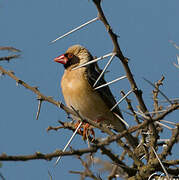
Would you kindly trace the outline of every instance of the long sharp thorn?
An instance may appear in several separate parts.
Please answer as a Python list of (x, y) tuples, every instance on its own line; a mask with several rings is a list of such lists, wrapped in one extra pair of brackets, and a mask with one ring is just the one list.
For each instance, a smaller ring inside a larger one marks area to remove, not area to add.
[[(167, 96), (159, 89), (158, 90), (163, 97), (172, 105), (173, 104)], [(144, 78), (142, 78), (152, 86), (155, 88), (155, 85), (151, 82), (148, 80)]]
[(50, 42), (50, 44), (54, 43), (58, 40), (63, 38), (63, 37), (67, 36), (72, 33), (80, 29), (89, 24), (98, 20), (100, 18), (97, 17), (81, 25), (76, 28), (75, 28), (72, 30), (59, 37), (54, 40)]
[(39, 101), (38, 108), (36, 116), (36, 120), (38, 120), (41, 108), (42, 103), (42, 99), (39, 98)]
[[(65, 152), (67, 148), (70, 144), (77, 132), (80, 127), (81, 127), (82, 123), (81, 121), (80, 123), (74, 132), (66, 145), (63, 150), (63, 152)], [(60, 160), (62, 156), (59, 156), (55, 163), (55, 167), (57, 165)]]
[(165, 122), (169, 124), (171, 124), (175, 126), (177, 126), (177, 124), (176, 123), (164, 120), (160, 120), (160, 121)]
[(153, 111), (147, 113), (149, 114), (153, 114), (157, 113), (166, 112), (168, 110), (161, 110), (157, 111)]
[(129, 128), (129, 126), (127, 122), (117, 114), (116, 113), (112, 113), (121, 121)]
[(173, 130), (174, 129), (160, 122), (155, 122), (158, 124), (169, 129), (169, 130)]
[(111, 84), (117, 82), (118, 81), (126, 78), (126, 76), (121, 76), (123, 77), (118, 78), (107, 83), (102, 85), (95, 88), (94, 89), (96, 90)]
[(135, 113), (141, 116), (146, 119), (148, 119), (148, 117), (146, 116), (147, 115), (142, 112), (134, 111)]
[(88, 65), (96, 62), (100, 60), (110, 56), (114, 54), (112, 53), (107, 54), (105, 55), (90, 61), (86, 63), (80, 65), (72, 69), (73, 70), (75, 70)]
[(172, 43), (172, 44), (175, 48), (179, 50), (179, 46), (174, 42), (171, 40), (168, 42)]
[(116, 54), (117, 53), (113, 53), (113, 54), (109, 60), (101, 73), (94, 84), (93, 87), (95, 87), (95, 86), (103, 75), (107, 68), (109, 66)]
[(177, 65), (176, 63), (172, 63), (178, 68), (179, 68), (179, 56), (177, 54)]
[(123, 101), (127, 96), (133, 92), (133, 90), (130, 90), (127, 94), (120, 99), (110, 110), (112, 111), (115, 107)]
[(168, 173), (162, 163), (155, 150), (153, 147), (151, 147), (153, 151), (159, 162), (161, 166), (164, 171), (165, 175), (166, 175), (168, 180), (170, 180)]

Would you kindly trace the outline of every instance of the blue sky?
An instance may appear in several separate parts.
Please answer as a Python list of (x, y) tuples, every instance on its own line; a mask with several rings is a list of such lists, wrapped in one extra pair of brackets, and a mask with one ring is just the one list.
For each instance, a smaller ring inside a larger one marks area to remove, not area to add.
[[(26, 1), (20, 0), (12, 1), (8, 0), (0, 2), (0, 26), (1, 42), (0, 46), (12, 46), (21, 50), (21, 57), (8, 63), (3, 61), (0, 64), (8, 70), (13, 70), (18, 77), (33, 86), (38, 86), (40, 91), (48, 96), (53, 96), (55, 100), (63, 101), (60, 86), (60, 80), (63, 73), (63, 66), (53, 62), (54, 57), (58, 56), (63, 53), (70, 46), (74, 44), (81, 44), (88, 48), (94, 56), (100, 56), (112, 51), (112, 43), (102, 23), (98, 21), (49, 46), (49, 42), (59, 36), (85, 22), (96, 17), (97, 10), (91, 1), (77, 0), (73, 1), (67, 0), (60, 0), (48, 1), (36, 0)], [(154, 82), (159, 79), (164, 75), (165, 79), (162, 91), (171, 98), (178, 97), (179, 82), (178, 83), (179, 70), (171, 64), (176, 61), (176, 54), (179, 53), (169, 41), (172, 40), (179, 45), (179, 27), (178, 22), (179, 12), (178, 10), (179, 4), (178, 0), (167, 1), (157, 0), (146, 1), (142, 0), (134, 1), (129, 0), (121, 1), (111, 1), (103, 0), (102, 4), (105, 14), (115, 33), (120, 36), (119, 40), (121, 48), (124, 53), (130, 60), (130, 66), (138, 85), (144, 91), (144, 97), (147, 101), (147, 107), (152, 111), (152, 102), (151, 98), (152, 87), (143, 80), (143, 77)], [(37, 151), (44, 153), (52, 152), (57, 149), (62, 149), (72, 133), (64, 129), (58, 132), (46, 132), (46, 127), (58, 125), (58, 120), (67, 120), (65, 113), (47, 102), (43, 103), (39, 119), (37, 122), (35, 118), (38, 103), (34, 94), (23, 87), (19, 86), (17, 88), (15, 81), (6, 76), (0, 78), (0, 111), (1, 115), (0, 128), (0, 138), (1, 146), (0, 153), (4, 152), (12, 155), (27, 154), (31, 154)], [(23, 179), (27, 180), (36, 179), (49, 179), (48, 172), (49, 169), (55, 179), (63, 178), (74, 179), (78, 179), (78, 175), (72, 175), (67, 172), (70, 170), (81, 170), (80, 162), (73, 157), (65, 157), (59, 165), (55, 168), (53, 167), (55, 160), (49, 162), (43, 161), (15, 162), (3, 162), (3, 166), (0, 170), (7, 180), (18, 179)], [(110, 72), (106, 76), (106, 80), (111, 80), (125, 74), (121, 64), (116, 58), (109, 68)], [(126, 79), (111, 86), (113, 92), (118, 100), (120, 97), (120, 90), (131, 90)], [(87, 147), (80, 137), (76, 137), (72, 144), (72, 147)], [(177, 112), (168, 118), (177, 122)], [(8, 52), (0, 52), (0, 56), (12, 54)], [(126, 109), (126, 103), (120, 105), (121, 109)], [(106, 60), (100, 63), (102, 68), (105, 64)], [(179, 156), (178, 152), (174, 151), (175, 157)], [(163, 137), (167, 137), (166, 133)]]

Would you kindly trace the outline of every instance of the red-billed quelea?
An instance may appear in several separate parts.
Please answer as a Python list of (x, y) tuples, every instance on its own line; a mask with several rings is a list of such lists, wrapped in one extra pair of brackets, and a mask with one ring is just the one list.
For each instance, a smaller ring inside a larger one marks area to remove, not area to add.
[[(101, 72), (99, 68), (96, 63), (93, 63), (84, 67), (74, 70), (72, 69), (79, 65), (83, 64), (93, 59), (93, 58), (89, 51), (85, 48), (79, 45), (74, 45), (67, 49), (66, 53), (54, 59), (54, 61), (60, 63), (64, 64), (65, 71), (61, 81), (61, 85), (62, 91), (66, 104), (69, 108), (74, 107), (74, 109), (78, 110), (80, 114), (84, 119), (88, 119), (108, 125), (118, 132), (123, 132), (121, 131), (127, 130), (125, 124), (117, 118), (116, 114), (122, 118), (123, 118), (118, 106), (111, 111), (110, 109), (116, 104), (116, 102), (108, 86), (95, 90), (94, 91), (93, 85), (97, 79)], [(136, 146), (136, 139), (129, 133), (125, 135), (125, 137), (130, 145), (131, 144), (133, 147)], [(96, 87), (106, 83), (103, 76), (97, 83)], [(79, 120), (75, 117), (72, 117), (76, 120)]]

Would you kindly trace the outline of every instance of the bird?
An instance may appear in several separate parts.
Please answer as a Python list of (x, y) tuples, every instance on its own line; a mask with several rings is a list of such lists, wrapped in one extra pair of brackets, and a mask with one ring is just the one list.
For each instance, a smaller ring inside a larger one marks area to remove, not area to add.
[[(79, 112), (81, 116), (85, 119), (89, 119), (93, 121), (103, 123), (113, 129), (119, 133), (127, 129), (125, 125), (117, 116), (121, 117), (123, 119), (121, 112), (117, 105), (111, 112), (111, 108), (117, 103), (109, 87), (110, 86), (106, 86), (95, 90), (93, 86), (100, 74), (101, 70), (97, 63), (93, 63), (86, 66), (75, 69), (74, 68), (78, 66), (93, 60), (93, 56), (91, 54), (86, 48), (82, 46), (77, 44), (69, 47), (65, 53), (53, 59), (55, 60), (53, 61), (63, 64), (65, 69), (63, 76), (61, 80), (61, 87), (63, 96), (67, 107), (72, 108), (72, 107)], [(128, 143), (135, 147), (137, 146), (136, 138), (131, 135), (130, 133), (126, 133), (124, 137), (125, 137)], [(99, 86), (106, 83), (103, 75), (95, 86)], [(78, 117), (73, 116), (73, 119), (79, 121)]]

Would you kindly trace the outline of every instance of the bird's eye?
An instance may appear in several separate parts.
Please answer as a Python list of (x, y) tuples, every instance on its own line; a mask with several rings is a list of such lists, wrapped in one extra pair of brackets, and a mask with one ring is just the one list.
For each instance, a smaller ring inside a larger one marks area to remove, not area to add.
[(73, 58), (73, 54), (70, 53), (66, 56), (68, 56), (68, 59), (72, 59)]

